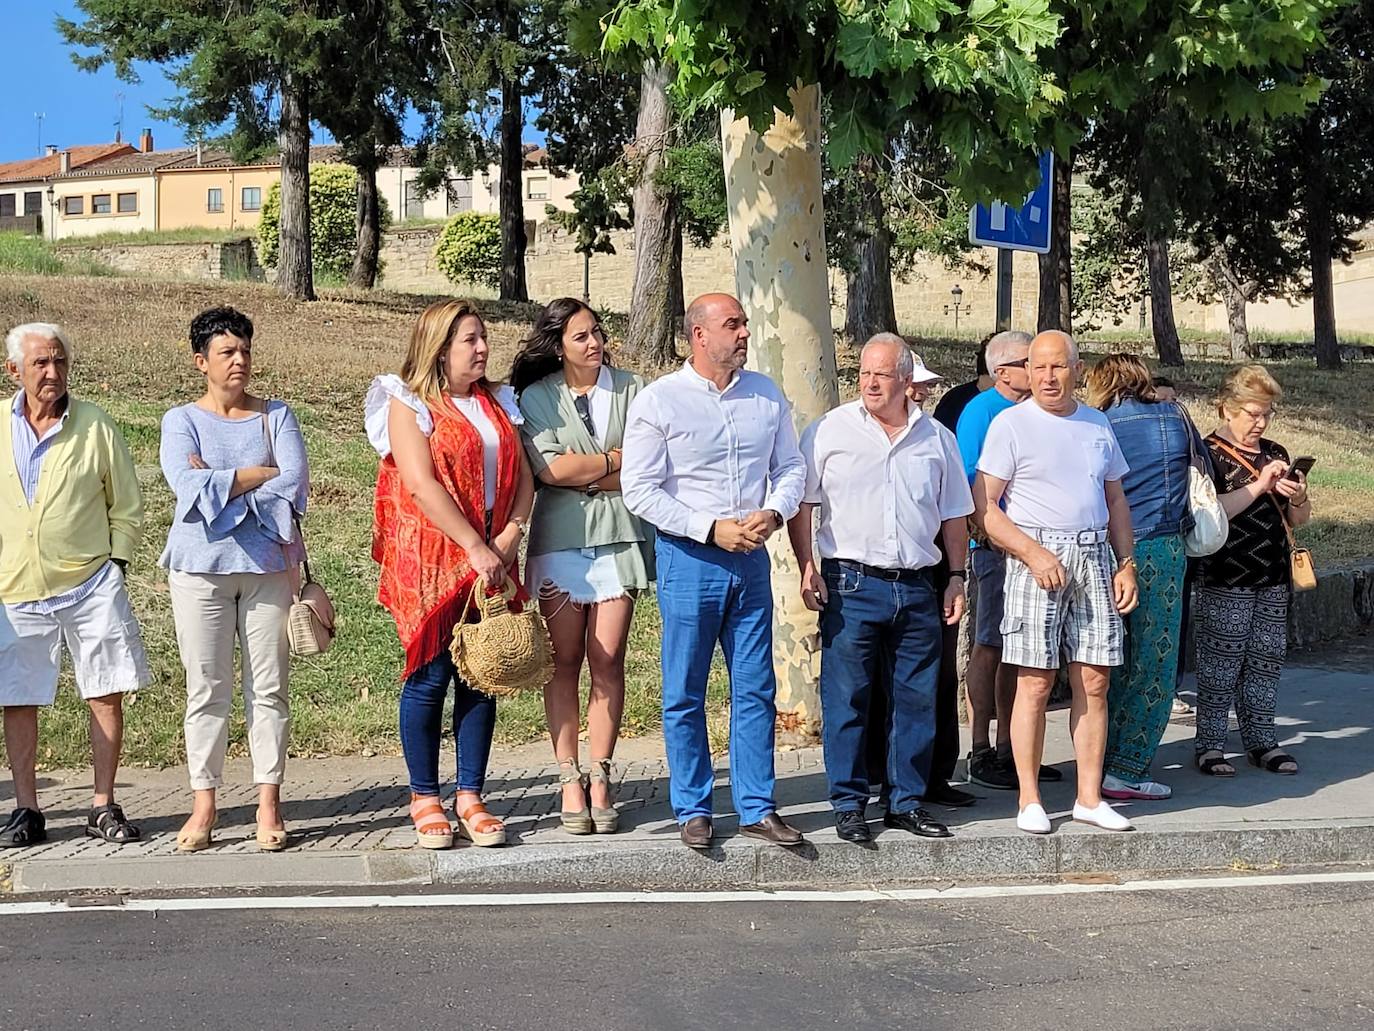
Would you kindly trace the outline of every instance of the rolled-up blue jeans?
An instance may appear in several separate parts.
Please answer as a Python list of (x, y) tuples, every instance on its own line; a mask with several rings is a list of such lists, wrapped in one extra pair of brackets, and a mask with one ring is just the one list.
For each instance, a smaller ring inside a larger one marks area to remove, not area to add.
[(941, 604), (930, 570), (921, 570), (890, 579), (866, 573), (848, 563), (825, 559), (821, 564), (829, 598), (820, 619), (822, 653), (820, 682), (823, 751), (834, 811), (862, 811), (870, 795), (866, 758), (867, 734), (885, 731), (868, 725), (870, 692), (881, 691), (889, 698), (887, 781), (890, 790), (889, 811), (903, 814), (918, 808), (930, 775), (935, 733), (935, 703), (942, 646)]
[(731, 690), (729, 753), (732, 798), (742, 826), (759, 822), (775, 811), (773, 758), (776, 684), (772, 660), (772, 600), (769, 556), (764, 549), (738, 554), (686, 539), (661, 535), (656, 539), (657, 593), (663, 621), (662, 662), (664, 736), (670, 775), (670, 800), (679, 823), (698, 816), (711, 817), (714, 774), (709, 749), (705, 708), (707, 681), (714, 650), (719, 642), (728, 670)]
[(454, 685), (453, 727), (457, 757), (457, 787), (459, 791), (479, 793), (483, 790), (492, 741), (496, 710), (495, 699), (471, 687), (458, 676), (448, 649), (444, 647), (434, 659), (414, 671), (404, 682), (400, 699), (399, 730), (412, 793), (419, 795), (439, 795), (438, 769), (443, 710), (450, 683)]

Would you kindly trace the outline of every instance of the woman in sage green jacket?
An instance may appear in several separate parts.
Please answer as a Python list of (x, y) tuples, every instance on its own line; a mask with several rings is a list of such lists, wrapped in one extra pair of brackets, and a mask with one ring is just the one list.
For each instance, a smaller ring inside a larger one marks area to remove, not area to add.
[[(562, 825), (573, 834), (612, 833), (619, 827), (609, 771), (624, 707), (626, 644), (636, 596), (653, 582), (653, 550), (642, 523), (627, 510), (620, 493), (621, 444), (629, 403), (645, 384), (642, 378), (606, 363), (606, 337), (595, 312), (581, 301), (563, 297), (544, 307), (514, 361), (510, 379), (525, 419), (521, 431), (538, 487), (529, 533), (526, 572), (529, 590), (538, 596), (554, 648), (555, 671), (544, 697), (550, 736), (560, 768)], [(591, 682), (587, 711), (590, 769), (584, 774), (579, 759), (579, 679), (585, 657)]]

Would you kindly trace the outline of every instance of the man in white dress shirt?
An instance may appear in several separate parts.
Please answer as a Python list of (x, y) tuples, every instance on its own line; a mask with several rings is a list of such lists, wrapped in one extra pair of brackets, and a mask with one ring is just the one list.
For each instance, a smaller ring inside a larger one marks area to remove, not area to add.
[(775, 678), (772, 655), (773, 607), (766, 539), (799, 509), (805, 477), (789, 406), (779, 387), (764, 375), (744, 369), (749, 337), (747, 319), (737, 299), (725, 294), (707, 294), (691, 302), (683, 323), (692, 354), (683, 368), (652, 383), (630, 405), (624, 437), (621, 484), (624, 500), (632, 513), (656, 527), (657, 593), (663, 620), (662, 661), (664, 732), (671, 782), (671, 800), (685, 845), (705, 849), (711, 842), (713, 773), (705, 714), (706, 681), (717, 642), (723, 650), (730, 679), (730, 763), (732, 796), (743, 834), (783, 845), (799, 844), (803, 837), (778, 817), (774, 797)]
[[(974, 506), (954, 436), (907, 397), (913, 375), (913, 354), (899, 336), (879, 333), (866, 344), (861, 355), (858, 398), (818, 418), (802, 435), (801, 449), (807, 468), (806, 490), (799, 514), (789, 522), (789, 536), (802, 573), (802, 602), (821, 613), (821, 694), (824, 754), (837, 832), (844, 841), (868, 842), (872, 835), (863, 813), (870, 793), (865, 755), (868, 735), (886, 733), (888, 802), (884, 825), (927, 837), (949, 837), (949, 830), (920, 806), (930, 774), (935, 736), (936, 694), (942, 647), (942, 623), (957, 624), (963, 613), (967, 518)], [(939, 534), (949, 555), (959, 557), (942, 598), (933, 576), (941, 555), (934, 541)], [(871, 692), (886, 696), (890, 716), (883, 726), (869, 726)], [(812, 546), (813, 513), (821, 512), (815, 544), (821, 560), (818, 568)]]

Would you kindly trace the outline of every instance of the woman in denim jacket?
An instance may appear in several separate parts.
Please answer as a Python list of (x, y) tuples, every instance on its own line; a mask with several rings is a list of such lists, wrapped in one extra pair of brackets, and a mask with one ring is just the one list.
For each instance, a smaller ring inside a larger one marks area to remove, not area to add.
[(1192, 453), (1207, 454), (1186, 412), (1176, 403), (1160, 403), (1154, 397), (1150, 370), (1138, 357), (1114, 353), (1095, 366), (1087, 376), (1089, 403), (1106, 413), (1130, 468), (1122, 484), (1131, 510), (1140, 605), (1126, 618), (1126, 662), (1112, 670), (1109, 692), (1109, 729), (1104, 766), (1103, 795), (1118, 799), (1166, 799), (1172, 789), (1148, 778), (1149, 769), (1170, 716), (1179, 659), (1186, 560), (1183, 536), (1192, 526), (1188, 497), (1188, 475)]

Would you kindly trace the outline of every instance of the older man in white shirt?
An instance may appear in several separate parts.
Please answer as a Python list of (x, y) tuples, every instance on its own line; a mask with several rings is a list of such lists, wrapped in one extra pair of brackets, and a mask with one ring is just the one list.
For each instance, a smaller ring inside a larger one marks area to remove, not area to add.
[(623, 439), (622, 492), (630, 511), (656, 527), (657, 593), (663, 620), (662, 659), (664, 733), (671, 780), (671, 800), (684, 844), (703, 849), (711, 842), (713, 773), (705, 714), (706, 684), (713, 654), (718, 641), (725, 656), (731, 686), (730, 747), (731, 790), (743, 834), (782, 845), (798, 844), (803, 837), (776, 814), (773, 757), (776, 683), (772, 660), (773, 607), (766, 539), (797, 511), (806, 479), (788, 404), (777, 384), (764, 375), (743, 369), (750, 332), (740, 302), (726, 294), (707, 294), (690, 304), (683, 323), (692, 353), (684, 368), (652, 383), (631, 404)]
[[(824, 755), (837, 831), (842, 840), (867, 843), (872, 835), (863, 813), (870, 793), (865, 760), (867, 735), (886, 733), (888, 802), (884, 825), (927, 837), (948, 837), (950, 832), (919, 805), (928, 787), (935, 736), (935, 707), (944, 623), (957, 624), (964, 611), (963, 558), (954, 563), (942, 598), (933, 578), (941, 554), (934, 542), (938, 534), (951, 557), (968, 554), (967, 517), (974, 508), (955, 437), (907, 397), (913, 374), (912, 352), (898, 336), (881, 333), (866, 344), (861, 355), (858, 399), (831, 411), (807, 428), (800, 443), (807, 468), (806, 492), (799, 514), (789, 523), (789, 535), (801, 569), (803, 603), (821, 613), (821, 691)], [(889, 698), (891, 715), (885, 727), (869, 726), (870, 696), (875, 690)], [(818, 570), (812, 546), (813, 513), (820, 510), (815, 544), (822, 560)]]

